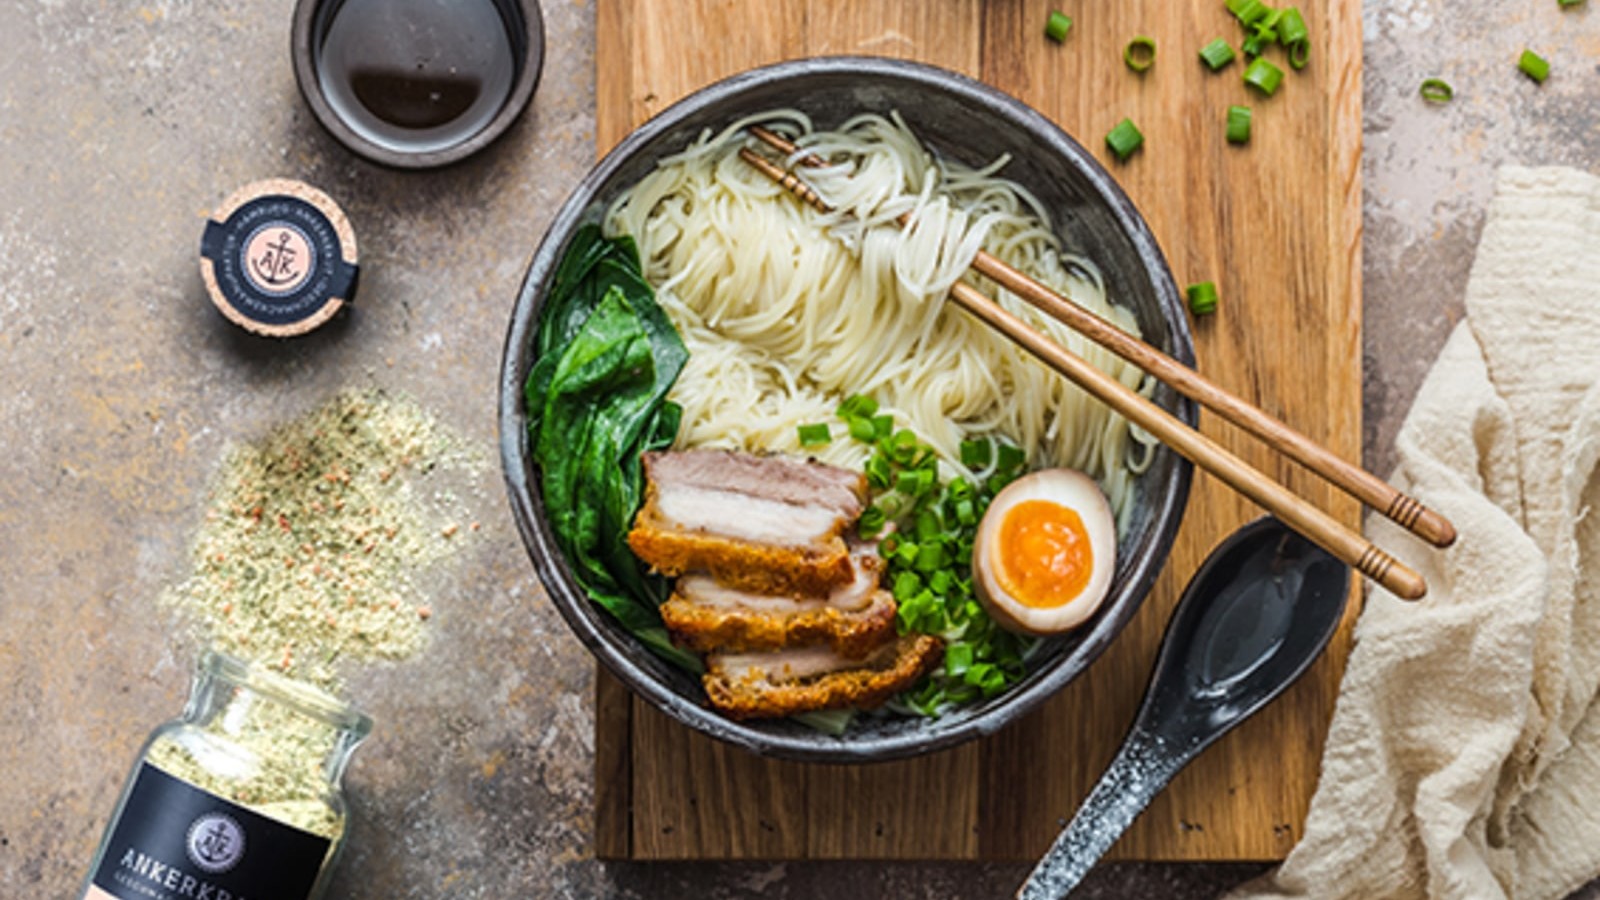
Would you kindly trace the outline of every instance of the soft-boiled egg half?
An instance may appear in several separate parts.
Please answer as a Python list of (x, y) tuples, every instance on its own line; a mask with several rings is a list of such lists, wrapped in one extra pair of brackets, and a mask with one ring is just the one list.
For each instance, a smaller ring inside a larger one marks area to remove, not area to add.
[(1110, 506), (1098, 485), (1083, 473), (1068, 469), (1040, 470), (1018, 478), (995, 495), (982, 520), (975, 539), (972, 563), (974, 587), (991, 616), (1006, 630), (1041, 636), (1059, 634), (1080, 624), (1098, 608), (1109, 588), (1116, 561), (1116, 529)]

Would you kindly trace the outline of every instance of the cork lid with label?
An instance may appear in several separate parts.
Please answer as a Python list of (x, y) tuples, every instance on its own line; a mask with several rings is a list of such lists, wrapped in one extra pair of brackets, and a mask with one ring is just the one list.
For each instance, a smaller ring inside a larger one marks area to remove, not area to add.
[(230, 196), (207, 223), (201, 245), (200, 271), (212, 301), (227, 319), (254, 333), (274, 337), (289, 337), (307, 333), (329, 320), (353, 298), (359, 275), (356, 236), (345, 214), (328, 195), (302, 182), (288, 179), (271, 179), (247, 185)]

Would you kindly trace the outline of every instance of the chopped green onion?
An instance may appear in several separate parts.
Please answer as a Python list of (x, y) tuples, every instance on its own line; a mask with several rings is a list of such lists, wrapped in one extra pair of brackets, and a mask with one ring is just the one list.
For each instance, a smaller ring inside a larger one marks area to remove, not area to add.
[(1266, 46), (1275, 41), (1275, 36), (1269, 31), (1264, 32), (1257, 26), (1257, 30), (1254, 34), (1247, 36), (1241, 44), (1241, 49), (1247, 58), (1252, 59), (1259, 57)]
[(842, 403), (837, 411), (837, 416), (842, 419), (847, 419), (859, 417), (869, 417), (877, 413), (878, 404), (870, 395), (858, 394), (849, 397)]
[(903, 465), (910, 465), (915, 461), (919, 450), (919, 443), (914, 432), (907, 429), (899, 429), (886, 443), (885, 450), (894, 462)]
[(813, 423), (798, 426), (798, 437), (802, 446), (810, 446), (831, 443), (831, 432), (828, 423)]
[(1280, 43), (1287, 47), (1298, 42), (1309, 41), (1309, 30), (1298, 7), (1288, 7), (1282, 11), (1275, 25)]
[(900, 563), (905, 566), (910, 566), (918, 559), (919, 547), (914, 541), (902, 540), (897, 542), (891, 554), (891, 561)]
[(1310, 41), (1298, 41), (1287, 46), (1287, 53), (1291, 67), (1297, 70), (1303, 69), (1309, 60), (1310, 48)]
[(864, 417), (854, 417), (847, 420), (849, 431), (852, 437), (858, 441), (871, 444), (876, 438), (877, 432), (872, 420)]
[(1218, 301), (1218, 292), (1214, 282), (1207, 281), (1189, 285), (1186, 290), (1189, 307), (1194, 315), (1208, 315), (1215, 312)]
[(1125, 48), (1123, 57), (1126, 66), (1139, 74), (1149, 70), (1155, 63), (1157, 48), (1155, 41), (1147, 36), (1140, 35), (1135, 37)]
[(892, 435), (894, 430), (893, 417), (887, 414), (883, 415), (874, 416), (870, 419), (874, 437), (867, 440), (872, 440), (888, 438)]
[(1229, 143), (1238, 144), (1248, 143), (1251, 134), (1252, 116), (1251, 107), (1234, 105), (1228, 108), (1226, 123), (1226, 138)]
[(1453, 99), (1453, 89), (1451, 85), (1442, 79), (1434, 78), (1428, 78), (1422, 82), (1419, 92), (1422, 98), (1426, 101), (1434, 103), (1446, 103)]
[(1057, 10), (1053, 10), (1048, 16), (1045, 33), (1048, 38), (1057, 43), (1062, 43), (1067, 36), (1073, 23), (1071, 18)]
[(958, 500), (954, 507), (954, 516), (959, 524), (964, 525), (972, 525), (977, 521), (977, 517), (974, 504), (969, 500)]
[(1241, 23), (1247, 26), (1269, 15), (1272, 11), (1260, 0), (1227, 0), (1227, 7)]
[(1559, 6), (1564, 8), (1583, 4), (1586, 0), (1558, 0)]
[(901, 571), (896, 574), (891, 591), (897, 602), (907, 602), (924, 588), (922, 577), (913, 572), (907, 571)]
[(920, 545), (917, 558), (913, 565), (914, 570), (924, 573), (932, 573), (943, 567), (948, 561), (944, 549), (940, 543), (935, 542)]
[(952, 644), (946, 648), (945, 661), (946, 674), (952, 676), (962, 676), (973, 663), (973, 645), (963, 643), (961, 644)]
[(1285, 47), (1291, 67), (1297, 70), (1302, 69), (1309, 62), (1310, 48), (1309, 30), (1298, 8), (1290, 7), (1283, 11), (1283, 15), (1278, 24), (1279, 41)]
[(881, 454), (874, 453), (868, 459), (864, 467), (870, 486), (881, 489), (889, 488), (892, 478), (892, 467), (889, 459)]
[(1014, 445), (1002, 443), (999, 447), (996, 471), (1009, 477), (1015, 476), (1026, 463), (1027, 455), (1022, 449)]
[(1257, 58), (1250, 63), (1243, 75), (1244, 82), (1258, 90), (1266, 96), (1272, 96), (1278, 88), (1283, 78), (1283, 71), (1264, 58)]
[(1199, 51), (1200, 57), (1212, 71), (1218, 71), (1232, 62), (1235, 58), (1235, 53), (1231, 47), (1224, 39), (1219, 37), (1213, 40)]
[(987, 466), (992, 458), (992, 442), (986, 439), (979, 440), (964, 440), (960, 443), (959, 452), (962, 464), (971, 469), (979, 469)]
[(902, 470), (895, 476), (895, 488), (902, 493), (912, 497), (919, 497), (927, 493), (934, 483), (935, 477), (933, 470), (924, 469)]
[(864, 510), (857, 522), (858, 531), (863, 537), (870, 538), (876, 536), (883, 528), (887, 521), (887, 513), (881, 506), (871, 505)]
[(1137, 150), (1141, 147), (1144, 139), (1142, 134), (1134, 123), (1129, 118), (1124, 118), (1106, 135), (1106, 142), (1109, 148), (1119, 161), (1125, 161)]
[(1548, 61), (1533, 51), (1525, 49), (1520, 57), (1518, 68), (1525, 74), (1537, 83), (1543, 83), (1549, 75), (1550, 66)]
[(856, 713), (854, 708), (818, 710), (790, 714), (790, 718), (797, 722), (822, 733), (837, 737), (845, 734)]

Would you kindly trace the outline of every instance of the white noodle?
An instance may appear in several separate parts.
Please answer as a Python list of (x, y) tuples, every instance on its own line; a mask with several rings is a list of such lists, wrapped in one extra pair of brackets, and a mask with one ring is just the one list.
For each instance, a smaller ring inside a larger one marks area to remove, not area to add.
[[(783, 109), (742, 120), (667, 159), (614, 203), (606, 218), (607, 233), (634, 235), (659, 300), (682, 334), (691, 356), (670, 397), (685, 408), (678, 444), (813, 455), (833, 464), (859, 468), (869, 450), (846, 436), (834, 413), (843, 397), (863, 392), (936, 449), (946, 474), (973, 475), (959, 462), (959, 441), (980, 436), (1000, 436), (1028, 450), (1030, 467), (1065, 465), (1085, 471), (1100, 482), (1121, 518), (1136, 474), (1148, 464), (1154, 440), (963, 312), (941, 302), (951, 285), (963, 279), (1131, 388), (1149, 390), (1140, 371), (966, 269), (980, 247), (1137, 335), (1132, 311), (1107, 303), (1100, 274), (1087, 259), (1063, 252), (1043, 205), (1024, 188), (998, 176), (1004, 157), (978, 170), (932, 156), (897, 116), (859, 115), (833, 131), (815, 131), (804, 113)], [(828, 164), (802, 171), (835, 212), (822, 216), (737, 158), (746, 125), (757, 122), (786, 135)], [(836, 436), (827, 446), (801, 448), (796, 427), (813, 422), (831, 422)], [(902, 232), (893, 221), (909, 211), (914, 225)]]

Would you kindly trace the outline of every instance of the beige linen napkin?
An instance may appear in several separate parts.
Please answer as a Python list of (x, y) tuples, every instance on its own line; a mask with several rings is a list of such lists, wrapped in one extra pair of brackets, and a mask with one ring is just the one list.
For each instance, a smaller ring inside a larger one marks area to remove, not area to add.
[(1367, 533), (1427, 576), (1431, 594), (1420, 604), (1406, 604), (1374, 587), (1358, 625), (1303, 839), (1279, 870), (1232, 893), (1231, 898), (1561, 898), (1600, 871), (1600, 478), (1600, 179), (1570, 169), (1503, 169), (1467, 287), (1466, 312), (1426, 380), (1396, 442), (1400, 460), (1393, 481), (1454, 521), (1460, 538), (1450, 550), (1433, 550), (1381, 517), (1368, 517)]

